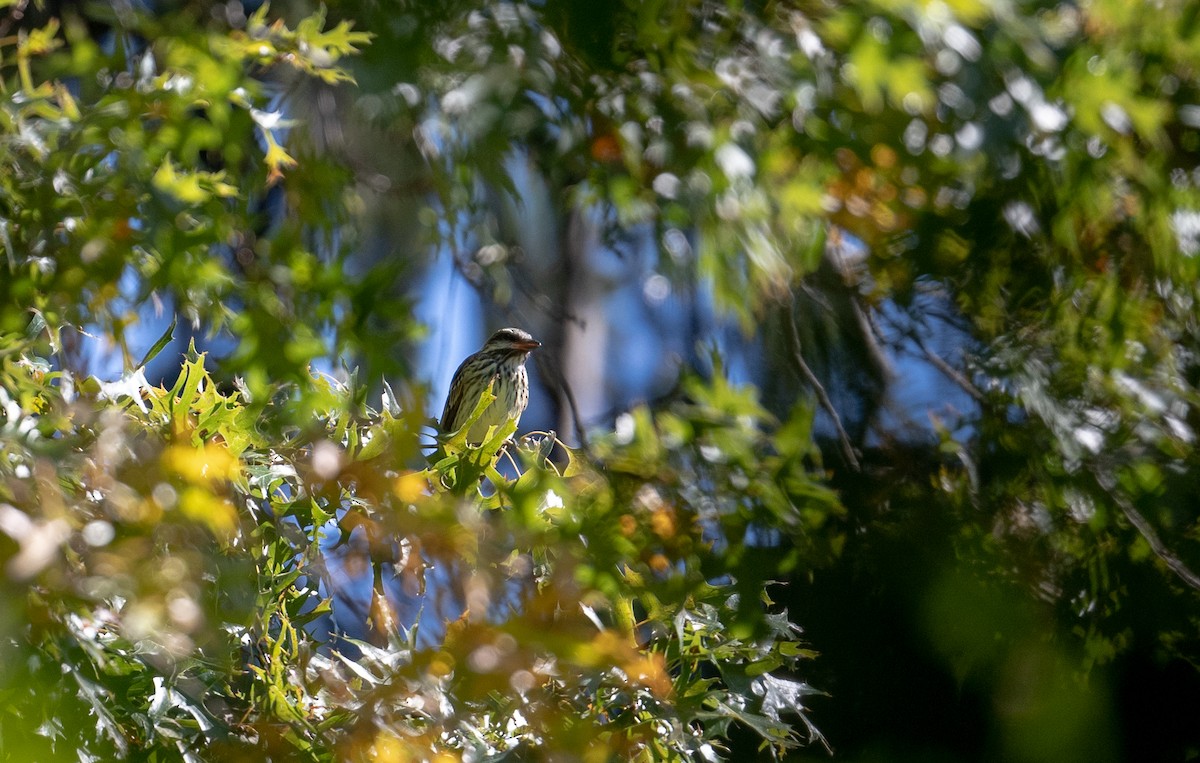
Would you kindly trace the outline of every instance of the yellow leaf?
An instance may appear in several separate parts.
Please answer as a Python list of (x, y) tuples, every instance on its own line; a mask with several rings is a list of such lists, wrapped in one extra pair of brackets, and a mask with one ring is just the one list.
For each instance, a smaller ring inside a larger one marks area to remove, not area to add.
[(272, 184), (282, 179), (284, 170), (293, 167), (297, 164), (296, 160), (288, 154), (276, 140), (270, 130), (263, 130), (263, 134), (267, 144), (267, 150), (264, 161), (268, 169), (268, 184)]
[(181, 443), (170, 446), (162, 455), (163, 467), (193, 485), (208, 485), (234, 479), (240, 472), (240, 462), (222, 445), (210, 442), (198, 448)]
[(195, 175), (181, 174), (175, 168), (169, 157), (163, 160), (151, 180), (156, 189), (188, 204), (196, 204), (204, 202), (209, 198), (209, 194), (200, 186), (199, 180)]
[(424, 494), (428, 486), (428, 481), (424, 472), (408, 472), (397, 477), (394, 482), (393, 491), (402, 502), (408, 503), (415, 502)]
[(224, 540), (230, 539), (236, 534), (237, 524), (237, 512), (231, 501), (199, 487), (189, 487), (180, 494), (178, 505), (184, 516), (206, 526), (215, 536)]
[(672, 682), (666, 669), (665, 662), (662, 654), (655, 652), (647, 654), (643, 654), (621, 666), (630, 681), (640, 684), (650, 689), (656, 696), (665, 697), (672, 693)]
[(55, 85), (55, 92), (62, 112), (70, 121), (78, 121), (81, 117), (81, 113), (74, 98), (65, 86), (60, 83)]

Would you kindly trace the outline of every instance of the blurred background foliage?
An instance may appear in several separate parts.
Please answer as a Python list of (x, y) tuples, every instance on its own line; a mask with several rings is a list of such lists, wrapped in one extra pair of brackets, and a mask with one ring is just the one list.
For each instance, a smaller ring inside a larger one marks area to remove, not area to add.
[[(15, 760), (520, 760), (735, 759), (1174, 761), (1200, 757), (1200, 567), (1197, 267), (1200, 233), (1200, 17), (1194, 2), (612, 2), (64, 2), (0, 2), (0, 483), (0, 758)], [(497, 325), (521, 325), (540, 339), (532, 404), (513, 443), (447, 441), (429, 461), (430, 422), (457, 362)]]

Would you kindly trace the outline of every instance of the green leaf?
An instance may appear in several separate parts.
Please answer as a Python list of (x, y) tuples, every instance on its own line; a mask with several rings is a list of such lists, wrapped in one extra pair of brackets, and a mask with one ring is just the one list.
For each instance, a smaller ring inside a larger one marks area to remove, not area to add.
[(135, 367), (134, 370), (142, 369), (162, 351), (173, 339), (173, 333), (176, 327), (179, 314), (175, 313), (170, 324), (164, 332), (147, 351)]

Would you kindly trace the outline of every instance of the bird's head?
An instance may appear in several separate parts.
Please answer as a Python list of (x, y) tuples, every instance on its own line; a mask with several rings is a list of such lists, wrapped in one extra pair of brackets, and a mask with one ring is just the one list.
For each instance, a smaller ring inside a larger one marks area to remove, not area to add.
[(492, 334), (483, 347), (483, 351), (489, 353), (527, 353), (541, 346), (541, 343), (534, 339), (529, 333), (517, 328), (503, 328)]

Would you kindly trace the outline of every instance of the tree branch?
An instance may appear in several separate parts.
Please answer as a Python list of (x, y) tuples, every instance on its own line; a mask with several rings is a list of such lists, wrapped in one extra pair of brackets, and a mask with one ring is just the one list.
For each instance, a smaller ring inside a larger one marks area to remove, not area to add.
[(1200, 590), (1200, 577), (1194, 572), (1164, 544), (1153, 527), (1128, 499), (1122, 496), (1110, 493), (1125, 515), (1150, 546), (1156, 555), (1184, 582), (1196, 590)]
[(795, 318), (794, 307), (795, 307), (794, 297), (788, 311), (787, 320), (793, 352), (793, 358), (801, 374), (814, 391), (822, 407), (831, 418), (838, 436), (843, 456), (853, 470), (861, 472), (861, 467), (849, 437), (832, 402), (823, 386), (803, 357), (803, 349)]
[(908, 334), (923, 354), (926, 359), (951, 381), (958, 386), (971, 397), (978, 402), (983, 402), (984, 395), (966, 376), (949, 364), (946, 360), (929, 348), (915, 330)]
[(588, 440), (573, 391), (565, 376), (561, 371), (561, 364), (557, 362), (552, 363), (545, 355), (535, 356), (535, 360), (539, 373), (549, 386), (555, 387), (565, 397), (571, 416), (576, 435), (581, 449), (586, 453), (590, 453)]
[[(902, 325), (894, 319), (886, 318), (891, 327), (904, 337), (913, 341), (925, 359), (931, 363), (938, 371), (977, 402), (983, 402), (985, 396), (974, 383), (942, 357), (931, 349), (921, 336), (916, 327), (912, 325)], [(873, 330), (877, 337), (883, 335), (872, 319)], [(947, 316), (939, 316), (944, 322), (950, 322)]]

